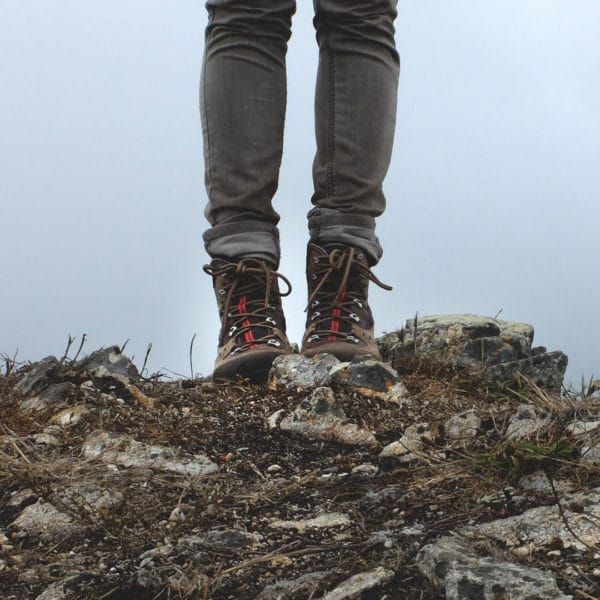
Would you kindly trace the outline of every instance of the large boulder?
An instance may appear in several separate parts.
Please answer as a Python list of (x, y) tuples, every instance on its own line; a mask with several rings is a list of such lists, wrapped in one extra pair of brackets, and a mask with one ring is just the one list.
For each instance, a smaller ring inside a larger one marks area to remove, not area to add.
[(407, 320), (404, 328), (387, 334), (378, 339), (380, 349), (385, 360), (391, 361), (404, 356), (422, 356), (447, 365), (466, 368), (483, 375), (484, 381), (489, 384), (518, 388), (523, 382), (522, 374), (541, 387), (553, 391), (560, 391), (567, 365), (567, 357), (561, 351), (549, 352), (543, 347), (533, 347), (534, 329), (530, 324), (500, 320), (494, 318), (469, 314), (433, 315)]

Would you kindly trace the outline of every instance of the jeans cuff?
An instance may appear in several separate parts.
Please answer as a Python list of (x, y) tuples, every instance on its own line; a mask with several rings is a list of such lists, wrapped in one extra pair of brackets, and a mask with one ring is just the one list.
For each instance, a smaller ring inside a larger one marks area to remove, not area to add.
[(378, 238), (375, 234), (375, 219), (367, 215), (346, 214), (333, 209), (313, 208), (307, 215), (311, 241), (318, 244), (329, 243), (340, 243), (357, 247), (364, 251), (371, 267), (377, 264), (383, 255), (383, 251)]
[(259, 258), (269, 262), (278, 268), (280, 260), (280, 252), (279, 233), (277, 227), (271, 224), (260, 221), (240, 221), (212, 226), (202, 234), (205, 249), (211, 258), (224, 258), (230, 260), (235, 260), (245, 257)]

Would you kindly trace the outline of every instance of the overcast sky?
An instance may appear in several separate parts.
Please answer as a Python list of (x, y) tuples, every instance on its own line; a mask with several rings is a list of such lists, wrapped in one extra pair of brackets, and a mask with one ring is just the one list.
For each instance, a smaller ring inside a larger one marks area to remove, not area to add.
[[(189, 374), (188, 347), (195, 332), (194, 371), (209, 375), (214, 360), (218, 323), (210, 279), (200, 269), (207, 260), (201, 240), (206, 199), (198, 93), (206, 20), (205, 2), (186, 0), (0, 0), (2, 19), (0, 43), (0, 350), (28, 361), (63, 352), (68, 335), (88, 334), (85, 350), (126, 342), (139, 367), (149, 341), (153, 343), (148, 368)], [(395, 148), (385, 188), (389, 208), (377, 224), (385, 255), (375, 273), (395, 289), (390, 293), (374, 288), (373, 301), (378, 331), (395, 329), (413, 314), (469, 312), (534, 324), (537, 344), (564, 351), (570, 358), (568, 378), (578, 386), (582, 374), (600, 376), (600, 191), (600, 3), (596, 0), (400, 0), (396, 37), (402, 63)], [(299, 342), (303, 328), (305, 295), (304, 256), (314, 150), (313, 101), (317, 50), (312, 23), (312, 2), (299, 0), (288, 52), (288, 102), (284, 153), (275, 207), (281, 215), (282, 270), (296, 287), (285, 304), (291, 340)]]

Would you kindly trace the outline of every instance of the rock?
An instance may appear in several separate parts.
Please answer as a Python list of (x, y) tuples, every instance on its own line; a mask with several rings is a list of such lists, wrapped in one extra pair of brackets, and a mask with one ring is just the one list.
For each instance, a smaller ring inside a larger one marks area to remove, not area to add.
[(461, 534), (472, 539), (494, 539), (509, 547), (514, 548), (530, 544), (536, 550), (554, 545), (558, 539), (564, 548), (571, 548), (581, 552), (589, 550), (589, 547), (597, 547), (600, 542), (600, 529), (597, 524), (600, 519), (600, 487), (587, 492), (582, 492), (563, 496), (561, 504), (568, 528), (556, 505), (531, 508), (519, 515), (461, 529)]
[(402, 404), (408, 401), (408, 393), (396, 370), (387, 364), (369, 357), (355, 357), (352, 361), (337, 364), (330, 370), (331, 381), (345, 387), (350, 388), (364, 396), (379, 399), (396, 404)]
[(279, 409), (268, 417), (267, 421), (269, 429), (274, 429), (278, 427), (281, 420), (285, 415), (286, 412), (285, 409)]
[(311, 440), (333, 441), (348, 445), (375, 447), (379, 445), (373, 434), (369, 431), (349, 422), (341, 406), (336, 402), (333, 392), (330, 388), (321, 387), (316, 389), (296, 407), (292, 414), (282, 419), (279, 425), (280, 429), (301, 435)]
[(596, 465), (600, 464), (600, 421), (575, 421), (566, 427), (566, 430), (577, 440), (582, 442), (580, 462), (587, 464)]
[(520, 404), (515, 414), (510, 417), (506, 433), (507, 438), (515, 440), (524, 440), (534, 436), (549, 425), (550, 417), (549, 411), (542, 407), (529, 404)]
[(90, 582), (92, 578), (91, 574), (87, 572), (82, 572), (52, 584), (46, 590), (36, 597), (36, 600), (76, 600), (83, 597), (82, 593), (86, 583)]
[(20, 508), (27, 504), (31, 504), (37, 500), (38, 496), (32, 489), (26, 488), (12, 494), (6, 503), (6, 506), (12, 508)]
[(269, 384), (271, 388), (282, 387), (289, 389), (306, 389), (329, 386), (334, 383), (344, 387), (349, 388), (364, 396), (381, 399), (387, 402), (398, 404), (404, 403), (408, 397), (408, 393), (395, 370), (389, 365), (369, 357), (357, 357), (349, 362), (341, 362), (333, 355), (322, 353), (309, 358), (302, 355), (287, 355), (276, 358), (270, 372)]
[(380, 566), (368, 571), (357, 574), (351, 577), (338, 586), (333, 590), (323, 596), (322, 600), (353, 600), (361, 598), (363, 593), (376, 587), (384, 585), (394, 578), (395, 572)]
[(73, 521), (71, 517), (59, 511), (50, 503), (44, 502), (40, 499), (34, 504), (27, 506), (16, 519), (12, 522), (11, 526), (18, 534), (31, 537), (43, 542), (51, 542), (59, 539), (66, 538), (77, 532), (79, 528)]
[[(547, 475), (544, 471), (539, 470), (521, 477), (518, 483), (519, 487), (526, 490), (539, 493), (551, 493), (553, 492), (551, 483)], [(565, 481), (554, 481), (554, 486), (556, 491), (561, 493), (571, 491), (572, 485)]]
[(330, 354), (321, 353), (309, 358), (299, 354), (292, 354), (280, 356), (274, 360), (269, 376), (269, 388), (282, 387), (294, 390), (312, 388), (329, 385), (331, 379), (330, 374), (331, 369), (340, 362), (336, 357)]
[(398, 458), (402, 462), (408, 462), (422, 458), (425, 451), (427, 442), (431, 443), (434, 440), (428, 423), (419, 423), (407, 427), (401, 439), (385, 446), (379, 455), (382, 458), (388, 458), (393, 457)]
[(242, 530), (234, 529), (214, 529), (204, 534), (200, 534), (191, 536), (184, 536), (179, 539), (177, 545), (191, 550), (206, 547), (229, 549), (237, 549), (255, 545), (261, 542), (263, 538), (259, 533), (250, 533)]
[(374, 507), (381, 505), (386, 506), (392, 503), (396, 506), (403, 506), (408, 502), (412, 502), (416, 499), (414, 493), (405, 491), (400, 486), (392, 485), (383, 488), (377, 491), (369, 491), (365, 493), (359, 501), (359, 508), (366, 510), (370, 510)]
[(501, 598), (509, 598), (513, 600), (531, 600), (535, 599), (554, 600), (568, 600), (573, 597), (564, 595), (560, 590), (554, 577), (551, 573), (489, 557), (481, 557), (464, 545), (457, 537), (446, 537), (424, 547), (417, 556), (415, 562), (420, 572), (435, 586), (444, 589), (446, 600), (497, 600)]
[(556, 393), (560, 393), (568, 362), (568, 357), (560, 351), (553, 351), (514, 361), (494, 365), (487, 368), (482, 381), (494, 386), (499, 383), (508, 387), (522, 387), (522, 375), (531, 380), (541, 388)]
[(204, 454), (185, 455), (167, 447), (147, 445), (135, 440), (131, 436), (101, 431), (95, 431), (88, 436), (83, 446), (83, 453), (86, 458), (97, 458), (106, 463), (111, 463), (127, 467), (148, 468), (191, 476), (204, 476), (217, 472), (219, 467)]
[(149, 397), (142, 392), (138, 387), (132, 384), (127, 384), (126, 387), (127, 390), (130, 394), (133, 399), (135, 405), (144, 408), (148, 410), (155, 410), (157, 403), (156, 399)]
[(574, 437), (577, 438), (581, 438), (585, 439), (590, 434), (598, 430), (600, 433), (600, 421), (576, 421), (566, 426), (566, 431)]
[(327, 571), (315, 571), (300, 576), (291, 580), (284, 580), (278, 581), (265, 587), (262, 592), (258, 595), (257, 600), (287, 600), (298, 597), (304, 598), (308, 597), (312, 598), (319, 588), (322, 583), (331, 573)]
[(98, 350), (76, 362), (74, 366), (78, 369), (84, 370), (97, 377), (112, 377), (125, 384), (139, 381), (139, 373), (136, 367), (127, 356), (121, 353), (120, 348), (116, 345)]
[(365, 463), (352, 468), (351, 472), (352, 474), (366, 478), (373, 477), (377, 475), (380, 469), (375, 465), (369, 463)]
[(50, 434), (46, 433), (40, 433), (38, 434), (34, 434), (30, 437), (36, 445), (56, 446), (60, 444), (59, 440), (54, 436)]
[(534, 334), (532, 325), (503, 321), (488, 317), (469, 314), (419, 316), (415, 327), (414, 319), (408, 319), (402, 330), (388, 334), (378, 340), (383, 356), (387, 360), (396, 356), (418, 354), (452, 365), (493, 364), (524, 357), (530, 354)]
[(47, 384), (52, 374), (56, 372), (60, 364), (55, 356), (49, 356), (34, 364), (23, 378), (16, 384), (14, 389), (25, 396)]
[(72, 390), (76, 389), (75, 385), (69, 382), (63, 382), (50, 385), (41, 391), (38, 395), (24, 401), (20, 405), (21, 410), (27, 412), (44, 410), (50, 406), (57, 404), (63, 401), (68, 397)]
[(447, 438), (454, 441), (463, 442), (476, 437), (478, 431), (481, 425), (481, 420), (476, 410), (469, 410), (452, 417), (446, 421), (444, 425), (445, 433)]
[(56, 424), (63, 427), (72, 426), (77, 424), (84, 420), (92, 411), (86, 405), (76, 405), (65, 409), (56, 414), (50, 419), (50, 423)]
[(124, 500), (123, 494), (118, 490), (102, 487), (94, 482), (76, 484), (58, 492), (62, 501), (68, 506), (79, 511), (84, 510), (95, 514), (106, 513), (122, 505)]
[(349, 526), (352, 522), (347, 514), (334, 512), (332, 513), (325, 513), (313, 518), (301, 520), (282, 520), (276, 519), (270, 522), (270, 527), (280, 529), (294, 529), (302, 534), (307, 529), (322, 529)]
[(390, 361), (397, 357), (419, 355), (450, 366), (465, 367), (480, 373), (485, 384), (501, 387), (522, 387), (522, 378), (519, 373), (533, 380), (542, 388), (554, 391), (560, 391), (568, 360), (562, 352), (547, 352), (544, 347), (532, 348), (534, 333), (533, 327), (529, 324), (505, 321), (469, 314), (452, 315), (434, 315), (417, 318), (416, 327), (413, 319), (408, 319), (403, 329), (388, 334), (377, 340), (384, 359)]

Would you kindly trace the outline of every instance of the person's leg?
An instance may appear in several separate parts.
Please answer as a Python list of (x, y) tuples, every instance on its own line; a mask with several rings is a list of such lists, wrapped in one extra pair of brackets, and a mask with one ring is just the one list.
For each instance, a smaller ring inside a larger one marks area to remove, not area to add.
[(311, 200), (314, 207), (308, 214), (310, 240), (307, 250), (307, 278), (309, 299), (302, 351), (307, 356), (328, 351), (344, 361), (361, 354), (380, 357), (374, 334), (374, 320), (368, 301), (368, 286), (370, 281), (390, 290), (376, 278), (370, 268), (380, 260), (383, 251), (375, 232), (375, 218), (383, 213), (386, 202), (382, 186), (391, 158), (395, 127), (400, 60), (396, 49), (394, 21), (397, 15), (397, 0), (314, 0), (315, 13), (314, 22), (320, 52), (315, 97), (315, 121), (317, 149), (313, 164), (314, 193)]
[(277, 188), (282, 152), (286, 97), (286, 63), (287, 43), (291, 35), (291, 21), (296, 9), (295, 0), (206, 0), (209, 21), (205, 31), (205, 45), (200, 84), (200, 101), (205, 163), (205, 184), (208, 196), (205, 215), (211, 226), (203, 234), (206, 251), (212, 257), (231, 259), (250, 256), (264, 259), (277, 266), (279, 261), (278, 216), (271, 203)]
[(314, 22), (319, 50), (319, 61), (315, 99), (315, 121), (317, 149), (313, 164), (314, 193), (311, 200), (315, 207), (308, 214), (311, 240), (316, 243), (339, 242), (359, 247), (365, 252), (372, 266), (381, 258), (382, 250), (375, 232), (375, 219), (384, 212), (386, 201), (382, 187), (390, 162), (395, 131), (400, 59), (396, 49), (394, 21), (397, 15), (397, 0), (314, 0), (315, 15)]
[(206, 251), (213, 260), (203, 268), (212, 277), (221, 323), (213, 378), (247, 377), (264, 381), (274, 358), (291, 351), (285, 332), (285, 320), (280, 298), (290, 292), (279, 290), (280, 274), (276, 272), (280, 257), (277, 225), (279, 216), (271, 204), (277, 188), (282, 152), (286, 96), (286, 63), (287, 43), (291, 34), (291, 20), (296, 8), (294, 0), (207, 0), (206, 7), (209, 15), (201, 77), (200, 98), (205, 164), (205, 182), (208, 198), (205, 214), (211, 226), (203, 234)]

